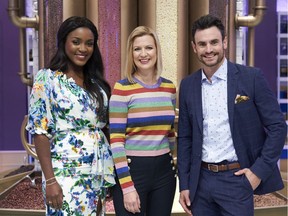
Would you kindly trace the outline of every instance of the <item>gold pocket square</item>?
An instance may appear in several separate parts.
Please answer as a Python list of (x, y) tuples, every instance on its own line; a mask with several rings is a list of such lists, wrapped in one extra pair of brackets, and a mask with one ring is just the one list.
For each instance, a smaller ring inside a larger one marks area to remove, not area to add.
[(235, 100), (235, 104), (237, 104), (243, 102), (244, 102), (250, 99), (248, 96), (245, 96), (237, 94)]

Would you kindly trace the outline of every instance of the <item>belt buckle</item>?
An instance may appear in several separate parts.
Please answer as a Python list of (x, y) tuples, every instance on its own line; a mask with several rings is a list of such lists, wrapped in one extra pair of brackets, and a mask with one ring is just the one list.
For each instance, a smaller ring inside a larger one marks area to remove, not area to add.
[(208, 170), (212, 171), (213, 172), (219, 172), (218, 165), (212, 164), (208, 164)]

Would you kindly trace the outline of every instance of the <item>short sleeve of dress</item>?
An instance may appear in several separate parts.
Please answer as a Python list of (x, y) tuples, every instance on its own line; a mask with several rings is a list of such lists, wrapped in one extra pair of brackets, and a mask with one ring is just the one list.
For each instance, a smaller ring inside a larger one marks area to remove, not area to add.
[(37, 73), (33, 87), (31, 92), (28, 113), (28, 121), (26, 129), (31, 135), (38, 134), (42, 134), (46, 135), (51, 140), (54, 129), (54, 123), (51, 110), (51, 82), (53, 79), (52, 72), (46, 69), (42, 69)]

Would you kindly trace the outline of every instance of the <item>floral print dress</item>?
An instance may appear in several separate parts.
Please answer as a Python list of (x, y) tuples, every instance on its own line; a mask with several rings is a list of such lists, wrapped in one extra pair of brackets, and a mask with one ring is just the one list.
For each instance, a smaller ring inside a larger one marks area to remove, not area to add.
[[(106, 195), (107, 188), (115, 185), (113, 163), (109, 144), (104, 134), (101, 129), (106, 125), (107, 120), (97, 113), (97, 103), (90, 98), (87, 91), (76, 84), (72, 78), (67, 78), (65, 74), (59, 71), (52, 71), (49, 69), (42, 69), (37, 74), (30, 98), (28, 121), (26, 128), (31, 134), (42, 134), (47, 136), (50, 140), (50, 144), (52, 164), (55, 176), (63, 191), (64, 196), (62, 211), (57, 211), (46, 204), (46, 215), (67, 215), (84, 216), (96, 215), (97, 209), (97, 203), (100, 198), (103, 202)], [(108, 103), (108, 99), (103, 89), (104, 104), (107, 109)], [(43, 181), (43, 191), (45, 199), (45, 181)], [(105, 202), (103, 208), (101, 215), (105, 215)]]

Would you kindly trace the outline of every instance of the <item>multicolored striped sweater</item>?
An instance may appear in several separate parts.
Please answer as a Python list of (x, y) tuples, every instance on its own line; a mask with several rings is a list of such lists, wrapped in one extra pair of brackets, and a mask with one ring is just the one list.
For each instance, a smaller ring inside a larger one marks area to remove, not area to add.
[(159, 156), (174, 150), (175, 138), (174, 121), (175, 117), (176, 95), (176, 89), (174, 84), (170, 81), (160, 76), (156, 85), (148, 86), (135, 78), (136, 83), (131, 83), (126, 79), (120, 80), (115, 84), (110, 101), (109, 109), (110, 127), (110, 138), (111, 148), (118, 178), (124, 195), (125, 194), (135, 190), (133, 180), (130, 175), (127, 159), (127, 156)]

